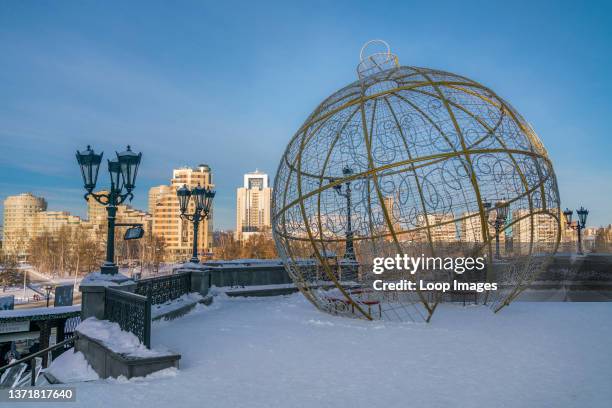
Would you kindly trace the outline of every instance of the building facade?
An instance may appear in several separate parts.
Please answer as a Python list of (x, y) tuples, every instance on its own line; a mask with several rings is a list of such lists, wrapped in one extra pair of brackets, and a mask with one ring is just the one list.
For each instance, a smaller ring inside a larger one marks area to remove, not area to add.
[[(152, 214), (137, 209), (129, 205), (122, 204), (117, 206), (116, 221), (118, 223), (125, 223), (142, 224), (146, 234), (152, 231)], [(107, 220), (107, 212), (106, 207), (99, 203), (95, 199), (91, 198), (87, 202), (87, 210), (88, 220), (94, 230), (98, 230), (106, 232)], [(96, 194), (109, 193), (106, 191), (100, 191)]]
[[(181, 218), (178, 198), (175, 191), (183, 185), (193, 188), (198, 185), (209, 188), (214, 188), (211, 169), (207, 164), (201, 164), (194, 168), (187, 167), (174, 169), (170, 185), (165, 185), (153, 187), (149, 190), (149, 206), (152, 216), (152, 228), (153, 234), (162, 239), (165, 244), (166, 261), (171, 262), (182, 261), (191, 258), (193, 242), (193, 223)], [(198, 252), (202, 258), (212, 254), (213, 233), (213, 210), (212, 205), (208, 220), (201, 220), (198, 237)], [(194, 204), (191, 199), (189, 206), (190, 213), (194, 212)]]
[(512, 228), (513, 244), (514, 252), (518, 254), (524, 254), (532, 252), (546, 251), (556, 246), (557, 241), (558, 227), (555, 219), (548, 214), (540, 213), (532, 213), (528, 210), (521, 209), (512, 212), (512, 216), (515, 222)]
[(4, 201), (4, 219), (3, 242), (3, 248), (24, 257), (27, 251), (27, 242), (32, 238), (36, 236), (38, 232), (38, 213), (47, 210), (47, 203), (44, 198), (35, 196), (30, 193), (24, 193), (7, 197)]
[(237, 188), (236, 239), (240, 241), (246, 241), (251, 235), (269, 231), (271, 228), (271, 205), (272, 189), (268, 184), (268, 175), (257, 170), (254, 172), (244, 174), (243, 187)]
[(148, 211), (150, 214), (154, 214), (157, 203), (164, 195), (171, 194), (175, 194), (175, 191), (172, 186), (168, 185), (161, 185), (150, 188), (148, 196)]
[[(460, 225), (460, 238), (461, 242), (470, 243), (480, 243), (484, 242), (483, 237), (483, 231), (480, 214), (479, 212), (462, 213), (462, 217)], [(488, 235), (492, 241), (495, 239), (496, 231), (493, 222), (496, 215), (494, 211), (488, 212), (487, 223)], [(503, 244), (506, 240), (506, 236), (512, 228), (505, 228), (500, 231), (499, 239)]]
[[(98, 203), (93, 199), (88, 199), (88, 221), (64, 211), (47, 211), (47, 201), (30, 193), (24, 193), (7, 197), (4, 202), (4, 218), (3, 247), (23, 259), (27, 259), (27, 252), (30, 240), (45, 233), (56, 234), (63, 228), (71, 229), (81, 227), (88, 231), (93, 239), (106, 239), (106, 231), (107, 213), (105, 207)], [(117, 212), (117, 223), (141, 223), (146, 231), (150, 231), (152, 222), (151, 215), (126, 205), (119, 205)]]
[(431, 239), (431, 242), (436, 243), (451, 243), (457, 241), (457, 236), (456, 225), (454, 219), (453, 214), (429, 213), (425, 215), (421, 214), (417, 218), (417, 228), (422, 228), (417, 235), (421, 238), (420, 241), (425, 242)]

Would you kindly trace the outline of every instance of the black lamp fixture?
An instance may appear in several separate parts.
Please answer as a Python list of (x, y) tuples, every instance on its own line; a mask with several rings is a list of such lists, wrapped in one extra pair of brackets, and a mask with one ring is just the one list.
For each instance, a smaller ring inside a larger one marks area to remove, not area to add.
[[(495, 218), (492, 220), (487, 220), (490, 225), (495, 228), (496, 252), (496, 258), (501, 260), (500, 247), (500, 240), (499, 238), (502, 228), (505, 227), (508, 218), (509, 212), (509, 203), (503, 198), (495, 203)], [(483, 205), (485, 209), (490, 210), (492, 206), (491, 202), (485, 199)]]
[(123, 181), (121, 171), (121, 165), (117, 159), (108, 160), (108, 169), (110, 176), (111, 184), (116, 190), (121, 191), (123, 188)]
[[(208, 219), (211, 209), (213, 200), (216, 192), (210, 188), (202, 187), (199, 184), (191, 190), (185, 185), (177, 189), (177, 195), (179, 202), (180, 214), (181, 218), (185, 219), (193, 223), (193, 240), (192, 257), (189, 262), (195, 263), (199, 263), (198, 252), (198, 234), (200, 221), (204, 219)], [(193, 196), (194, 210), (192, 213), (188, 213), (189, 202)]]
[(81, 169), (84, 186), (87, 191), (90, 192), (94, 189), (97, 182), (98, 173), (103, 154), (95, 154), (90, 145), (88, 145), (85, 151), (77, 151), (76, 157)]
[(135, 182), (140, 162), (141, 162), (142, 153), (137, 154), (132, 151), (130, 146), (128, 144), (126, 151), (120, 153), (116, 153), (118, 162), (119, 162), (121, 175), (122, 175), (123, 185), (125, 186), (126, 190), (131, 192), (135, 187)]
[(576, 222), (572, 222), (573, 210), (566, 208), (563, 212), (566, 222), (566, 228), (569, 229), (576, 230), (578, 235), (577, 248), (577, 253), (583, 256), (582, 243), (582, 231), (585, 227), (587, 218), (589, 211), (582, 206), (576, 212), (578, 216), (578, 220)]
[(188, 205), (191, 195), (191, 190), (186, 187), (188, 186), (184, 185), (178, 189), (177, 190), (177, 196), (179, 200), (179, 205), (181, 214), (183, 214), (187, 211)]
[(588, 210), (581, 206), (582, 207), (578, 210), (576, 210), (577, 215), (578, 213), (578, 218), (582, 229), (584, 229), (586, 225), (587, 215), (588, 217), (589, 212)]
[(565, 218), (568, 225), (572, 223), (573, 212), (574, 211), (567, 208), (563, 211), (563, 213)]
[[(118, 273), (118, 268), (114, 261), (114, 229), (118, 226), (115, 222), (117, 207), (127, 199), (132, 200), (133, 196), (132, 191), (135, 187), (135, 181), (142, 154), (133, 152), (128, 144), (127, 150), (121, 153), (116, 153), (117, 157), (107, 161), (111, 184), (109, 193), (93, 193), (97, 183), (99, 168), (104, 153), (98, 154), (88, 145), (85, 151), (76, 151), (76, 158), (81, 170), (84, 186), (87, 192), (84, 197), (87, 202), (91, 195), (97, 202), (106, 207), (108, 223), (106, 257), (105, 261), (101, 268), (101, 273), (114, 275)], [(119, 226), (126, 226), (132, 224), (119, 224)]]

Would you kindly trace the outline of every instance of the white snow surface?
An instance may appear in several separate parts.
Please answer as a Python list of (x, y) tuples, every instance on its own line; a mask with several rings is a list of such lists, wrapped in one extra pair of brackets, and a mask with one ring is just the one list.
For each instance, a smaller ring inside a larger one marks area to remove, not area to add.
[(178, 298), (168, 302), (161, 304), (153, 305), (151, 313), (152, 313), (152, 318), (155, 318), (161, 315), (175, 311), (187, 305), (193, 304), (201, 301), (204, 297), (199, 293), (194, 292), (185, 294)]
[(60, 314), (79, 311), (81, 310), (81, 305), (74, 305), (72, 306), (47, 307), (29, 308), (18, 309), (10, 310), (6, 310), (0, 311), (0, 319), (5, 318), (26, 317), (44, 314), (51, 315), (56, 314)]
[(162, 346), (149, 349), (146, 348), (133, 333), (121, 330), (119, 324), (105, 320), (100, 320), (94, 317), (90, 317), (79, 324), (76, 328), (77, 331), (89, 337), (100, 341), (111, 350), (119, 354), (135, 357), (153, 357), (173, 354), (166, 348)]
[(58, 380), (63, 383), (69, 383), (96, 380), (100, 378), (89, 364), (81, 352), (74, 352), (74, 348), (63, 353), (56, 359), (52, 363), (45, 371), (53, 375)]
[(217, 287), (213, 285), (211, 288), (211, 292), (215, 294), (220, 293), (236, 292), (238, 293), (246, 291), (263, 290), (286, 289), (296, 289), (295, 283), (289, 283), (287, 284), (280, 284), (258, 285), (237, 286), (233, 287), (229, 286), (221, 287)]
[(190, 314), (178, 319), (153, 323), (153, 346), (164, 344), (182, 354), (179, 370), (128, 381), (124, 379), (77, 383), (77, 403), (70, 406), (99, 407), (223, 407), (352, 407), (376, 408), (381, 407), (593, 407), (612, 407), (612, 303), (516, 302), (498, 314), (479, 306), (440, 305), (431, 323), (413, 323), (371, 322), (328, 315), (318, 311), (299, 294), (265, 298), (230, 298), (220, 293), (209, 308), (199, 304)]
[(104, 274), (100, 272), (92, 272), (85, 276), (82, 280), (80, 284), (82, 286), (102, 286), (106, 287), (111, 286), (119, 286), (129, 284), (133, 284), (130, 278), (124, 275), (119, 273), (113, 274)]

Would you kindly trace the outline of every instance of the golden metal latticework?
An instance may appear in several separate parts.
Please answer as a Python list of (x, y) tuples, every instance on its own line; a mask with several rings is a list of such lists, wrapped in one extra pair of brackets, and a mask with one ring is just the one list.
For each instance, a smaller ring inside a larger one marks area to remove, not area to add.
[[(402, 66), (389, 50), (364, 56), (365, 50), (382, 41), (377, 40), (364, 46), (357, 71), (359, 79), (330, 96), (317, 107), (289, 142), (276, 174), (273, 197), (273, 232), (278, 250), (290, 275), (303, 294), (321, 310), (371, 319), (429, 320), (440, 301), (454, 300), (452, 292), (402, 291), (374, 291), (371, 286), (375, 279), (448, 282), (455, 280), (496, 282), (500, 289), (480, 294), (479, 299), (497, 311), (517, 297), (551, 259), (559, 244), (561, 231), (558, 189), (552, 164), (544, 147), (531, 127), (509, 104), (483, 85), (461, 76), (432, 69)], [(436, 270), (420, 271), (413, 275), (404, 270), (392, 270), (376, 276), (372, 271), (374, 257), (393, 257), (397, 254), (412, 256), (485, 257), (486, 267), (481, 276), (471, 271), (459, 276), (454, 272)], [(494, 227), (502, 208), (506, 209), (507, 217)]]

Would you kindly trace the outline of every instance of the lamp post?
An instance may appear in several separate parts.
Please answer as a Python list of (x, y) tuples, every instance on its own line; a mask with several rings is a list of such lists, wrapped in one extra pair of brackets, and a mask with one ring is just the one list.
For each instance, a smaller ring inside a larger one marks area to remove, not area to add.
[[(496, 212), (495, 219), (491, 220), (487, 220), (490, 225), (495, 228), (496, 250), (496, 259), (501, 259), (500, 250), (500, 241), (499, 236), (502, 229), (505, 225), (507, 220), (509, 211), (509, 207), (508, 202), (503, 199), (496, 202), (495, 207)], [(492, 203), (485, 200), (484, 203), (484, 207), (487, 209), (491, 209)]]
[(583, 256), (582, 245), (582, 235), (581, 231), (585, 228), (586, 221), (589, 211), (581, 206), (576, 212), (578, 216), (578, 220), (574, 223), (572, 223), (573, 210), (567, 208), (563, 213), (565, 217), (566, 221), (566, 227), (577, 231), (578, 238), (577, 245), (577, 253)]
[(44, 287), (46, 295), (46, 307), (49, 307), (50, 299), (50, 294), (54, 287), (53, 285), (45, 285)]
[(101, 273), (113, 275), (118, 274), (118, 268), (114, 261), (114, 237), (117, 206), (121, 204), (127, 199), (132, 200), (138, 168), (142, 157), (142, 153), (135, 154), (128, 145), (127, 150), (121, 153), (116, 153), (117, 158), (108, 160), (108, 169), (111, 181), (110, 192), (97, 194), (92, 191), (96, 186), (99, 167), (104, 153), (96, 154), (89, 145), (85, 151), (77, 151), (76, 155), (77, 161), (80, 166), (85, 188), (87, 192), (84, 197), (87, 202), (91, 195), (97, 202), (106, 207), (108, 224), (107, 235), (106, 259), (101, 268)]
[[(352, 226), (351, 199), (351, 181), (346, 181), (344, 187), (340, 184), (333, 186), (334, 191), (340, 196), (346, 199), (347, 222), (346, 233), (346, 239), (344, 259), (351, 260), (357, 260), (354, 251), (354, 247)], [(353, 174), (353, 170), (347, 165), (342, 170), (342, 172), (345, 177)]]
[[(193, 223), (193, 246), (192, 257), (189, 262), (195, 263), (199, 263), (198, 252), (198, 233), (200, 221), (208, 218), (211, 209), (212, 201), (216, 192), (209, 188), (201, 187), (199, 184), (191, 190), (185, 185), (178, 189), (177, 190), (177, 196), (179, 200), (180, 212), (181, 218), (189, 220)], [(194, 212), (190, 214), (187, 214), (189, 202), (192, 197), (195, 205)]]

